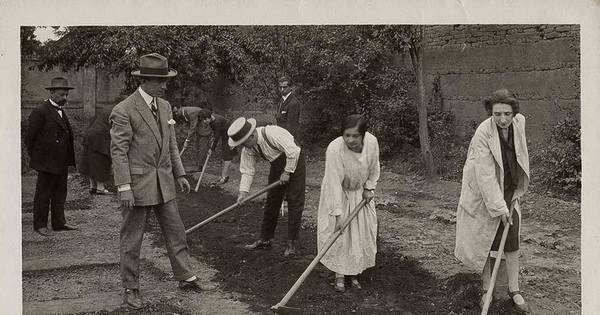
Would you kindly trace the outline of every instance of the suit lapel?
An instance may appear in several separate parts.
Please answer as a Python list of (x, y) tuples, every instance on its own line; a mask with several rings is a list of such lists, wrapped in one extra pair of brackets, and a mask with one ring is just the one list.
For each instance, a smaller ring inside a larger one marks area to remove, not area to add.
[(143, 119), (150, 128), (155, 137), (157, 143), (161, 148), (161, 142), (162, 138), (159, 131), (158, 126), (150, 109), (139, 92), (136, 92), (138, 97), (136, 99), (136, 108), (140, 114)]
[(167, 151), (168, 147), (168, 143), (170, 139), (169, 134), (169, 127), (168, 123), (169, 117), (167, 108), (168, 104), (159, 98), (156, 98), (157, 102), (157, 106), (159, 114), (159, 123), (162, 130), (162, 134), (161, 155), (162, 155)]
[(277, 114), (281, 114), (281, 112), (285, 110), (287, 111), (287, 104), (291, 98), (293, 93), (293, 92), (288, 95), (288, 96), (284, 101), (282, 97), (281, 99), (279, 109), (279, 113)]
[[(60, 115), (57, 110), (53, 108), (53, 105), (49, 102), (51, 101), (47, 101), (46, 104), (48, 108), (46, 109), (50, 112), (50, 116), (64, 129), (68, 131), (69, 131), (68, 127), (65, 121)], [(63, 115), (65, 115), (64, 111), (63, 110)]]

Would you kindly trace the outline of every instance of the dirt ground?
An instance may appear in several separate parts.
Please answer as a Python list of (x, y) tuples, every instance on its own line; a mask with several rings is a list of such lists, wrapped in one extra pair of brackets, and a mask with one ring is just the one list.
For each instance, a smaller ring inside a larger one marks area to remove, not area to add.
[[(384, 166), (376, 198), (379, 226), (377, 265), (359, 276), (364, 290), (348, 290), (343, 294), (335, 292), (330, 284), (332, 274), (319, 264), (287, 305), (301, 308), (303, 314), (479, 314), (480, 277), (454, 259), (455, 212), (460, 186), (454, 182), (426, 183), (418, 177), (391, 173)], [(280, 218), (273, 249), (262, 252), (246, 252), (243, 246), (257, 237), (262, 217), (262, 199), (257, 200), (190, 234), (188, 238), (198, 275), (202, 280), (219, 284), (217, 292), (198, 294), (179, 292), (172, 277), (162, 237), (154, 219), (149, 221), (149, 231), (143, 245), (142, 276), (141, 282), (145, 308), (132, 314), (269, 314), (271, 306), (280, 300), (316, 255), (315, 226), (323, 161), (308, 161), (307, 198), (301, 233), (302, 255), (292, 261), (282, 257), (287, 229), (287, 217)], [(70, 179), (66, 213), (68, 221), (78, 226), (80, 231), (58, 233), (52, 238), (43, 238), (32, 231), (31, 205), (36, 174), (27, 174), (23, 179), (23, 309), (25, 314), (75, 313), (82, 314), (119, 314), (127, 311), (122, 305), (118, 268), (118, 238), (120, 217), (114, 196), (89, 196), (83, 179), (74, 174)], [(522, 231), (521, 290), (536, 314), (581, 314), (580, 263), (580, 204), (531, 193), (525, 196)], [(231, 181), (221, 189), (203, 185), (200, 192), (178, 196), (179, 209), (187, 228), (234, 203), (239, 177), (235, 169)], [(491, 314), (511, 314), (511, 305), (504, 287), (498, 287)], [(257, 190), (266, 184), (267, 164), (262, 162), (252, 189)], [(206, 183), (217, 180), (218, 163), (210, 162)]]

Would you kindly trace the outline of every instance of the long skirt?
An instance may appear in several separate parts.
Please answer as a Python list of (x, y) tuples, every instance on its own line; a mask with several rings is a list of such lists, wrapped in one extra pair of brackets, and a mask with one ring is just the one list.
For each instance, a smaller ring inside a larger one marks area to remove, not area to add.
[(79, 166), (79, 172), (84, 175), (98, 182), (106, 182), (110, 180), (111, 170), (111, 160), (110, 156), (105, 155), (99, 152), (93, 150), (84, 145)]

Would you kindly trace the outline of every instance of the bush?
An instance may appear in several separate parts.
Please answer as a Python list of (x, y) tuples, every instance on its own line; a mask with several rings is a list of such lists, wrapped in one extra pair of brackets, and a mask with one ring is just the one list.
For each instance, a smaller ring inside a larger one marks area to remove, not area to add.
[(546, 189), (559, 194), (574, 197), (580, 196), (581, 190), (581, 130), (579, 121), (570, 114), (567, 118), (555, 124), (551, 130), (546, 142), (543, 147), (540, 145), (535, 147), (532, 153), (532, 161), (539, 161), (534, 174), (542, 185)]

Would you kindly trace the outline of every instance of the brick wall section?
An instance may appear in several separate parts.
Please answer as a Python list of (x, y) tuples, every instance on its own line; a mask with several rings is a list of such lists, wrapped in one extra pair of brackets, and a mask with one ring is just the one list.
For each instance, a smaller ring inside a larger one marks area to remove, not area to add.
[(430, 99), (431, 103), (444, 110), (452, 110), (457, 114), (459, 121), (457, 128), (457, 135), (464, 135), (472, 121), (481, 121), (487, 117), (480, 100), (498, 88), (505, 87), (514, 92), (520, 101), (522, 113), (528, 118), (528, 135), (531, 140), (538, 141), (545, 138), (550, 127), (568, 113), (574, 113), (579, 118), (580, 102), (580, 45), (578, 25), (433, 25), (426, 28), (425, 55), (425, 67), (427, 91), (429, 96), (434, 95), (433, 90), (437, 88), (437, 99)]

